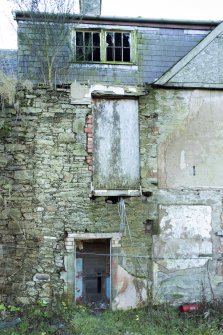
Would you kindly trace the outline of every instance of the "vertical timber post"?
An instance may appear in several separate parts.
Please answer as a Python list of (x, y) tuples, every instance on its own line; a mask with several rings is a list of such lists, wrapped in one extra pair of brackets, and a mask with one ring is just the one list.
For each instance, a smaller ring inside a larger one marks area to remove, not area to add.
[(74, 238), (68, 237), (65, 240), (65, 244), (67, 252), (67, 256), (66, 254), (65, 258), (66, 282), (66, 291), (67, 299), (69, 304), (73, 304), (75, 301), (75, 268), (76, 250)]

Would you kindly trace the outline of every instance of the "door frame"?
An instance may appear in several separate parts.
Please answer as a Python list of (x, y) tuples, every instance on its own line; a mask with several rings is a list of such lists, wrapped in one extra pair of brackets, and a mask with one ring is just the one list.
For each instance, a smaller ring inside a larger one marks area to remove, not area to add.
[(76, 241), (82, 240), (86, 240), (109, 239), (110, 241), (110, 306), (112, 309), (112, 303), (116, 296), (116, 284), (117, 286), (116, 278), (118, 263), (118, 255), (120, 252), (121, 245), (121, 241), (122, 233), (68, 233), (68, 235), (65, 239), (65, 245), (67, 253), (64, 258), (65, 271), (62, 277), (65, 283), (64, 290), (67, 296), (68, 300), (71, 304), (76, 303), (76, 296), (75, 292), (76, 282)]

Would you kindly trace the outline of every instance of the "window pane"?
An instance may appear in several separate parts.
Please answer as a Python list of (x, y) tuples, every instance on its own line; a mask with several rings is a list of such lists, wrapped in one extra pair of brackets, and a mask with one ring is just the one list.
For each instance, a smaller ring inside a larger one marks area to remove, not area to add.
[(100, 61), (100, 46), (99, 48), (95, 48), (94, 46), (93, 55), (93, 61)]
[(123, 33), (123, 47), (130, 47), (130, 34), (128, 33)]
[(106, 60), (109, 61), (113, 61), (114, 60), (113, 57), (113, 48), (111, 47), (107, 47), (107, 53)]
[(108, 46), (113, 46), (113, 33), (107, 33), (106, 36), (106, 42)]
[(79, 46), (83, 46), (83, 32), (77, 32), (76, 35), (76, 45)]
[(130, 48), (124, 48), (123, 51), (123, 61), (126, 62), (130, 62)]
[(93, 33), (93, 44), (94, 46), (98, 46), (99, 48), (100, 44), (100, 37), (99, 33)]
[(79, 61), (83, 61), (84, 59), (83, 48), (81, 47), (77, 47), (76, 50), (76, 60)]
[(92, 48), (87, 46), (85, 46), (85, 60), (88, 61), (92, 61)]
[(115, 46), (122, 46), (122, 39), (121, 41), (122, 37), (122, 34), (120, 33), (115, 33)]
[(115, 51), (115, 61), (122, 61), (122, 48), (116, 48)]
[(90, 32), (86, 32), (85, 35), (85, 46), (92, 46), (92, 34)]

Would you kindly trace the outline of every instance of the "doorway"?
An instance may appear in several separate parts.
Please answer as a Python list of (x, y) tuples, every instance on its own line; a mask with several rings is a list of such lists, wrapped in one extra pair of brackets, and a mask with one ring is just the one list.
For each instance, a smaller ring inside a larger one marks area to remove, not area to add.
[(101, 307), (106, 308), (110, 303), (110, 257), (110, 249), (111, 239), (89, 239), (87, 240), (76, 240), (76, 264), (75, 287), (75, 299), (78, 304), (82, 304), (88, 306)]

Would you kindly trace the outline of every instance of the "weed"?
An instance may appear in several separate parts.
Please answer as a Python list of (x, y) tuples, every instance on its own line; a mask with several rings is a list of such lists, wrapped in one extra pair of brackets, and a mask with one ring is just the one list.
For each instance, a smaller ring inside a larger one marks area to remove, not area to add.
[(208, 304), (198, 311), (194, 311), (190, 313), (179, 313), (178, 309), (167, 305), (157, 306), (148, 306), (142, 309), (123, 311), (98, 311), (89, 309), (83, 306), (70, 307), (63, 301), (59, 302), (53, 308), (40, 301), (35, 305), (27, 307), (7, 306), (0, 304), (0, 310), (9, 312), (11, 319), (20, 315), (22, 322), (12, 329), (3, 330), (1, 335), (61, 335), (65, 334), (76, 335), (170, 335), (218, 335), (222, 334), (223, 327), (222, 310), (223, 303)]

